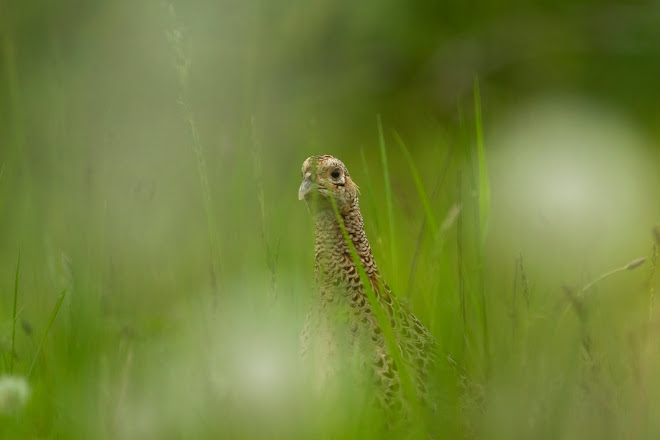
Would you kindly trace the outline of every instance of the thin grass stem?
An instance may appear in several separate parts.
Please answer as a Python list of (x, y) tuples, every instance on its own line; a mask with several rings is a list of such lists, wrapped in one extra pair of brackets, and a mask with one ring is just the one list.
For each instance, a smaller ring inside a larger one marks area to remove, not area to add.
[(276, 300), (277, 292), (277, 276), (278, 244), (273, 247), (270, 242), (269, 233), (267, 229), (268, 222), (265, 203), (264, 180), (263, 168), (261, 161), (261, 150), (259, 142), (257, 138), (256, 122), (254, 117), (251, 117), (252, 148), (252, 156), (254, 168), (257, 190), (257, 200), (259, 205), (260, 219), (260, 230), (266, 256), (266, 264), (270, 273), (271, 279), (271, 298)]
[(423, 206), (425, 213), (426, 219), (431, 226), (433, 239), (436, 240), (438, 234), (437, 223), (433, 214), (429, 199), (424, 188), (423, 183), (415, 165), (414, 160), (403, 140), (398, 133), (394, 130), (394, 136), (402, 151), (408, 163), (410, 171), (412, 175), (418, 195)]
[(646, 258), (638, 258), (623, 266), (613, 269), (602, 274), (587, 284), (580, 290), (583, 295), (595, 285), (605, 279), (619, 272), (629, 270), (633, 270), (642, 265), (646, 260)]
[(389, 228), (390, 250), (390, 258), (396, 275), (398, 271), (398, 266), (396, 246), (394, 222), (393, 201), (386, 148), (381, 118), (379, 114), (377, 118), (378, 127), (379, 141), (384, 177), (384, 182)]
[(39, 356), (43, 348), (43, 346), (48, 335), (51, 327), (57, 315), (61, 305), (66, 295), (66, 290), (63, 290), (59, 296), (53, 309), (50, 316), (48, 323), (38, 347), (36, 352), (32, 363), (28, 372), (27, 377), (30, 378), (33, 372), (37, 362)]
[[(459, 302), (460, 306), (461, 321), (463, 328), (463, 347), (465, 350), (468, 337), (467, 332), (467, 317), (466, 306), (465, 283), (465, 271), (463, 257), (463, 219), (460, 215), (457, 220), (457, 241), (456, 245), (457, 253), (458, 285)], [(460, 204), (462, 200), (462, 174), (459, 168), (457, 176), (457, 199)]]
[(475, 119), (475, 126), (477, 150), (477, 179), (473, 179), (473, 187), (478, 195), (475, 224), (479, 237), (476, 248), (478, 283), (478, 298), (480, 310), (482, 337), (482, 344), (484, 355), (486, 375), (490, 370), (490, 340), (488, 320), (488, 313), (486, 301), (485, 288), (484, 262), (485, 246), (488, 228), (490, 204), (490, 189), (484, 148), (481, 109), (481, 100), (478, 79), (475, 75), (473, 88)]
[(214, 211), (204, 151), (200, 138), (195, 119), (188, 103), (188, 75), (191, 63), (184, 46), (184, 27), (179, 23), (173, 6), (170, 5), (169, 10), (173, 25), (171, 30), (168, 34), (168, 40), (176, 55), (175, 63), (179, 76), (180, 92), (178, 102), (181, 107), (191, 138), (197, 166), (197, 173), (200, 181), (208, 232), (211, 257), (211, 272), (213, 286), (217, 293), (221, 279), (221, 255), (218, 236), (216, 230), (217, 224)]
[(419, 414), (414, 385), (401, 355), (401, 351), (397, 344), (394, 332), (377, 298), (376, 293), (364, 269), (354, 244), (349, 235), (341, 215), (334, 197), (329, 197), (334, 213), (350, 252), (352, 260), (358, 271), (359, 276), (368, 300), (377, 322), (381, 329), (390, 355), (391, 355), (397, 367), (403, 390), (406, 399), (412, 407), (413, 411), (413, 415)]
[[(365, 154), (364, 147), (360, 147), (360, 153), (362, 165), (364, 171), (366, 184), (369, 194), (376, 194), (371, 176), (369, 170), (368, 162)], [(372, 198), (368, 198), (370, 207), (373, 214), (371, 217), (374, 223), (376, 230), (377, 235), (380, 236), (380, 226), (378, 221), (378, 217), (376, 208), (375, 203)]]
[[(416, 245), (411, 264), (408, 285), (408, 292), (412, 292), (419, 259), (421, 252), (424, 234), (426, 227), (426, 218), (424, 218), (421, 223), (419, 232), (417, 238)], [(449, 149), (446, 155), (442, 169), (442, 171), (438, 176), (431, 198), (431, 202), (435, 200), (444, 181), (453, 155), (453, 149)], [(444, 240), (443, 240), (437, 248), (441, 248), (443, 244)]]
[(474, 88), (475, 124), (477, 151), (478, 173), (478, 182), (479, 210), (480, 228), (482, 245), (484, 244), (487, 235), (489, 222), (491, 193), (486, 159), (484, 145), (482, 123), (482, 112), (480, 92), (478, 78), (474, 78)]

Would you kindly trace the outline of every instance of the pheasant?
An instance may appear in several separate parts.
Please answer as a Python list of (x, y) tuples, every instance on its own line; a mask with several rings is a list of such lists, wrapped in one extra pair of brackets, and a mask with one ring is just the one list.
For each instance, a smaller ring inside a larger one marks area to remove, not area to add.
[[(339, 159), (329, 155), (307, 157), (302, 166), (302, 182), (299, 188), (299, 200), (305, 200), (315, 223), (315, 277), (316, 299), (307, 316), (301, 337), (303, 357), (320, 345), (325, 345), (330, 363), (333, 356), (341, 352), (342, 341), (363, 354), (364, 362), (372, 365), (380, 403), (387, 409), (397, 409), (405, 401), (401, 375), (396, 360), (403, 362), (417, 394), (418, 402), (426, 403), (426, 382), (431, 370), (437, 362), (438, 344), (421, 322), (396, 298), (381, 277), (364, 230), (358, 199), (359, 192), (346, 167)], [(370, 286), (364, 286), (332, 203), (332, 199), (353, 245)], [(373, 289), (374, 307), (381, 308), (380, 320), (373, 309), (366, 289)], [(381, 324), (389, 325), (394, 335), (394, 346), (385, 336), (388, 329), (381, 328)], [(391, 353), (392, 349), (397, 350), (400, 355)]]

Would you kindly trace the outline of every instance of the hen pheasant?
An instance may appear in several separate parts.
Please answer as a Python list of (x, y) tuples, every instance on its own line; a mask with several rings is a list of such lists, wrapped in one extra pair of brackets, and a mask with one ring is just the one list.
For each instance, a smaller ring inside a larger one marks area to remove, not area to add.
[[(397, 362), (403, 362), (420, 401), (426, 401), (426, 380), (437, 358), (437, 343), (429, 332), (409, 310), (398, 301), (380, 275), (364, 230), (358, 199), (358, 189), (344, 164), (338, 159), (329, 155), (307, 157), (302, 166), (302, 182), (299, 189), (299, 199), (306, 202), (315, 222), (315, 275), (316, 299), (308, 314), (301, 338), (303, 356), (325, 344), (331, 362), (333, 355), (341, 351), (340, 343), (347, 343), (362, 354), (365, 363), (371, 363), (379, 392), (379, 399), (386, 408), (399, 407), (405, 400), (402, 387), (401, 366)], [(332, 199), (353, 245), (370, 286), (364, 285), (332, 203)], [(375, 301), (370, 303), (367, 289), (373, 289)], [(394, 341), (387, 341), (385, 334), (394, 335)], [(383, 328), (382, 324), (389, 326), (392, 331)], [(374, 311), (373, 307), (378, 307), (382, 312)]]

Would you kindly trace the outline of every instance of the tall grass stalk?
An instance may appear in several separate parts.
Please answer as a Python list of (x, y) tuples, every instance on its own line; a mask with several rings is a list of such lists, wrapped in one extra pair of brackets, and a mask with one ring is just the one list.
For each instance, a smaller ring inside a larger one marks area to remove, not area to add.
[(475, 125), (477, 152), (478, 176), (479, 218), (482, 246), (486, 240), (489, 224), (491, 192), (484, 146), (482, 123), (482, 116), (481, 99), (478, 79), (475, 76), (473, 90), (474, 98), (475, 120)]
[(413, 417), (420, 414), (416, 397), (415, 390), (412, 379), (405, 365), (392, 328), (377, 298), (372, 285), (362, 265), (361, 261), (354, 244), (349, 235), (341, 215), (334, 197), (329, 197), (334, 213), (350, 252), (352, 261), (357, 269), (362, 284), (367, 295), (367, 298), (376, 319), (382, 331), (388, 350), (394, 361), (398, 370), (404, 395), (411, 408)]
[[(415, 249), (411, 263), (408, 285), (408, 292), (412, 292), (419, 259), (421, 252), (425, 230), (427, 225), (427, 220), (426, 217), (422, 220), (418, 234)], [(442, 170), (438, 175), (434, 189), (431, 198), (431, 203), (435, 200), (445, 180), (451, 160), (453, 156), (453, 149), (449, 149), (446, 154)], [(438, 245), (436, 243), (436, 249), (438, 252), (442, 249), (443, 242)], [(445, 233), (447, 229), (441, 228), (441, 235)], [(434, 301), (438, 299), (438, 295), (434, 295)]]
[(4, 32), (0, 33), (4, 37), (2, 41), (4, 59), (4, 63), (6, 74), (8, 94), (8, 101), (10, 105), (11, 139), (9, 147), (13, 149), (12, 153), (16, 153), (21, 150), (23, 146), (24, 124), (19, 82), (19, 73), (17, 63), (18, 56), (15, 43), (12, 38), (13, 34), (13, 24), (9, 16), (10, 8), (6, 7), (0, 7), (3, 13), (4, 17), (2, 17)]
[(17, 319), (17, 308), (18, 288), (19, 284), (20, 262), (20, 250), (19, 252), (16, 267), (14, 284), (13, 301), (12, 324), (11, 349), (10, 352), (10, 374), (13, 374), (14, 365), (15, 349), (15, 338)]
[(61, 305), (66, 295), (66, 290), (63, 290), (59, 296), (53, 309), (50, 316), (47, 326), (41, 339), (36, 352), (33, 360), (28, 372), (27, 377), (31, 377), (44, 344), (53, 323), (57, 315)]
[[(376, 194), (371, 176), (369, 169), (368, 161), (365, 154), (363, 145), (360, 149), (360, 153), (362, 165), (364, 172), (367, 189), (370, 194)], [(374, 214), (372, 217), (376, 230), (376, 234), (380, 236), (380, 226), (378, 220), (378, 215), (376, 215), (377, 211), (373, 197), (368, 197), (368, 202), (371, 210)]]
[(590, 282), (585, 285), (581, 290), (581, 293), (584, 295), (588, 291), (595, 285), (605, 279), (619, 272), (629, 270), (633, 270), (639, 267), (645, 263), (646, 258), (642, 257), (634, 260), (623, 266), (613, 269), (602, 274), (594, 279)]
[[(461, 321), (463, 329), (462, 333), (463, 337), (462, 339), (464, 352), (467, 347), (468, 336), (467, 332), (468, 328), (466, 305), (465, 282), (464, 247), (463, 249), (463, 216), (459, 215), (457, 222), (457, 235), (456, 249), (458, 280), (458, 291), (460, 310)], [(457, 175), (457, 199), (460, 203), (462, 199), (462, 173), (459, 168)]]
[(524, 265), (522, 252), (519, 252), (518, 256), (515, 258), (514, 269), (513, 289), (511, 309), (510, 313), (512, 322), (512, 340), (515, 345), (518, 328), (519, 310), (519, 298), (518, 285), (520, 284), (522, 296), (525, 302), (525, 312), (529, 312), (530, 301), (529, 296), (529, 283)]
[(390, 252), (390, 259), (396, 275), (398, 271), (398, 264), (395, 235), (394, 220), (393, 201), (389, 171), (386, 148), (381, 118), (379, 114), (377, 118), (380, 152), (381, 152), (381, 159), (383, 168), (385, 193), (389, 228)]
[(595, 278), (586, 284), (576, 292), (571, 288), (565, 286), (564, 289), (568, 296), (569, 302), (564, 309), (560, 317), (560, 321), (565, 315), (568, 309), (572, 306), (576, 311), (578, 315), (582, 315), (583, 301), (585, 296), (595, 285), (616, 274), (625, 271), (630, 271), (636, 269), (641, 266), (646, 262), (646, 258), (644, 257), (632, 260), (627, 264), (605, 272)]
[(482, 335), (482, 344), (484, 355), (485, 374), (489, 374), (490, 368), (490, 340), (488, 320), (488, 314), (485, 290), (485, 271), (484, 264), (486, 239), (488, 228), (490, 205), (490, 185), (488, 177), (487, 166), (484, 148), (481, 109), (481, 100), (478, 80), (475, 76), (473, 88), (475, 120), (475, 129), (476, 135), (478, 179), (476, 183), (476, 190), (478, 195), (477, 214), (475, 223), (479, 234), (479, 240), (477, 246), (477, 264), (478, 290)]
[(517, 320), (518, 294), (517, 287), (518, 289), (519, 269), (519, 257), (516, 257), (514, 265), (513, 289), (510, 313), (512, 327), (511, 340), (514, 345), (516, 340)]
[(436, 220), (433, 214), (429, 199), (424, 188), (423, 183), (415, 165), (414, 160), (403, 140), (398, 133), (394, 130), (394, 136), (405, 157), (415, 184), (415, 187), (425, 212), (425, 217), (430, 226), (433, 239), (437, 240), (438, 229)]
[(267, 217), (265, 205), (264, 180), (262, 163), (261, 162), (261, 150), (257, 135), (255, 118), (251, 117), (252, 151), (252, 156), (255, 176), (257, 189), (257, 198), (259, 206), (261, 236), (266, 256), (266, 262), (271, 278), (271, 297), (276, 300), (277, 288), (277, 264), (279, 252), (279, 241), (273, 246), (270, 241), (271, 240), (266, 226), (271, 223)]
[(652, 318), (655, 301), (655, 276), (657, 268), (658, 263), (658, 259), (660, 247), (660, 227), (655, 226), (652, 231), (654, 239), (654, 242), (652, 246), (651, 259), (651, 264), (649, 272), (649, 300), (648, 309), (649, 323)]
[(125, 361), (123, 367), (119, 391), (117, 401), (114, 412), (114, 424), (115, 430), (119, 426), (122, 408), (125, 403), (130, 375), (130, 371), (132, 366), (133, 360), (133, 347), (129, 345)]
[(172, 22), (172, 28), (168, 33), (168, 39), (176, 58), (175, 63), (178, 74), (180, 91), (178, 102), (180, 106), (190, 134), (202, 193), (208, 233), (211, 256), (211, 271), (213, 286), (216, 292), (220, 289), (222, 280), (221, 265), (221, 255), (218, 235), (216, 231), (217, 223), (215, 216), (203, 146), (201, 142), (193, 113), (188, 103), (188, 77), (191, 61), (186, 52), (184, 40), (184, 27), (178, 21), (174, 7), (170, 4), (169, 9)]

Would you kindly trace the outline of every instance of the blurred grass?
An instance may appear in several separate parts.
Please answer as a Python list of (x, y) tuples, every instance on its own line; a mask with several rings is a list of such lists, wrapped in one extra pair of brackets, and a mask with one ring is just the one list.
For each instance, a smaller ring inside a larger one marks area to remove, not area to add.
[[(170, 11), (155, 4), (99, 3), (80, 11), (74, 23), (6, 1), (0, 14), (3, 64), (0, 109), (0, 322), (1, 372), (29, 375), (33, 393), (27, 407), (15, 414), (0, 414), (0, 438), (412, 438), (405, 430), (383, 433), (383, 415), (366, 404), (370, 391), (340, 380), (333, 391), (319, 392), (297, 360), (297, 337), (313, 291), (313, 227), (305, 207), (296, 198), (300, 164), (308, 155), (330, 153), (343, 159), (360, 188), (366, 229), (381, 271), (392, 288), (430, 329), (452, 360), (433, 379), (443, 391), (436, 431), (446, 438), (655, 438), (660, 432), (655, 403), (660, 395), (656, 330), (660, 321), (652, 302), (657, 261), (651, 228), (660, 219), (657, 112), (643, 78), (654, 78), (659, 62), (643, 44), (645, 18), (632, 6), (612, 30), (626, 41), (598, 32), (616, 7), (598, 9), (590, 28), (575, 27), (562, 39), (550, 38), (568, 27), (557, 12), (531, 11), (519, 21), (481, 15), (463, 38), (446, 27), (436, 36), (422, 9), (385, 11), (351, 5), (351, 16), (329, 1), (305, 6), (302, 12), (268, 3), (207, 5), (200, 2), (175, 4), (187, 61), (182, 65), (166, 35), (173, 30)], [(593, 286), (576, 309), (567, 297), (612, 268), (645, 255), (650, 261), (634, 271), (618, 273)], [(511, 46), (505, 24), (528, 31), (525, 47)], [(590, 10), (586, 5), (567, 14), (579, 24)], [(423, 23), (403, 34), (401, 16)], [(213, 272), (222, 273), (222, 283), (213, 284)], [(460, 19), (456, 4), (446, 13)], [(470, 80), (479, 73), (478, 89)], [(20, 249), (20, 292), (17, 282)]]

